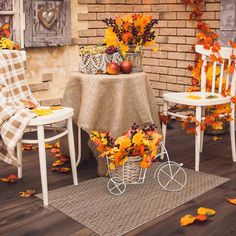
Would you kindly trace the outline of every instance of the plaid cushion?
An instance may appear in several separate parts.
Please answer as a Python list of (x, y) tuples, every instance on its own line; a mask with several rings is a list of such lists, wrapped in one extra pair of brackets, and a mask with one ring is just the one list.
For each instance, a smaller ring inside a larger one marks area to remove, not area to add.
[(23, 99), (28, 99), (36, 103), (36, 100), (32, 96), (31, 92), (27, 83), (25, 79), (25, 75), (24, 64), (19, 51), (14, 51), (10, 50), (8, 51), (0, 51), (0, 94), (1, 98), (0, 103), (0, 132), (2, 140), (0, 140), (0, 159), (10, 164), (19, 165), (17, 158), (14, 155), (15, 148), (17, 143), (21, 138), (28, 123), (35, 115), (29, 109), (25, 108), (21, 101)]

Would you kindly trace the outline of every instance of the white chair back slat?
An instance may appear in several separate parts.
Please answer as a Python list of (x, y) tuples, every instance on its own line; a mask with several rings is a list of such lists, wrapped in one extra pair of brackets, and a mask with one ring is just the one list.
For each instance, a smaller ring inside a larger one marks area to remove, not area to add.
[(220, 78), (219, 85), (219, 89), (218, 93), (221, 94), (223, 85), (223, 81), (224, 69), (224, 64), (222, 63), (220, 67)]
[(212, 81), (212, 93), (216, 92), (215, 91), (216, 76), (216, 62), (214, 62), (213, 65)]
[[(213, 93), (217, 93), (221, 94), (223, 90), (224, 89), (228, 89), (230, 85), (231, 87), (230, 95), (235, 94), (236, 84), (235, 86), (236, 80), (236, 73), (235, 69), (232, 76), (232, 80), (230, 82), (231, 74), (225, 73), (224, 72), (224, 63), (220, 64), (216, 63), (218, 62), (213, 62), (212, 81), (212, 85), (211, 92)], [(207, 62), (207, 58), (214, 54), (217, 56), (219, 56), (210, 50), (204, 49), (203, 45), (196, 45), (195, 50), (198, 53), (202, 55), (202, 59), (203, 61), (201, 71), (201, 92), (204, 93), (206, 92), (207, 73), (205, 69), (206, 67)], [(227, 66), (230, 66), (232, 62), (231, 58), (232, 54), (236, 55), (236, 49), (233, 49), (229, 47), (221, 47), (219, 54), (225, 62), (226, 59), (228, 62)], [(216, 74), (219, 65), (220, 69), (220, 73), (218, 76), (217, 73)], [(216, 80), (218, 83), (219, 87), (216, 87)], [(225, 86), (224, 83), (224, 78), (225, 80)]]
[(203, 60), (201, 71), (201, 92), (204, 93), (206, 92), (206, 76), (205, 67), (207, 64), (206, 56), (204, 55), (202, 55), (202, 62)]
[[(227, 74), (226, 77), (226, 82), (225, 89), (227, 89), (229, 85), (229, 76), (231, 75)], [(230, 58), (228, 61), (228, 66), (230, 66), (232, 61)]]

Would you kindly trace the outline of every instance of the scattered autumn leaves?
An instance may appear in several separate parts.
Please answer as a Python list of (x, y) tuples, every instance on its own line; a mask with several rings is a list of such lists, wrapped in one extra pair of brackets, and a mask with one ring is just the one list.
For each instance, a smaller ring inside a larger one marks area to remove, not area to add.
[[(68, 166), (70, 163), (69, 157), (68, 157), (61, 155), (60, 150), (60, 146), (58, 142), (57, 143), (53, 145), (48, 143), (45, 144), (45, 148), (48, 149), (50, 149), (50, 153), (54, 154), (53, 158), (55, 159), (52, 163), (51, 171), (54, 172), (65, 174), (69, 173), (71, 169)], [(2, 182), (10, 184), (15, 184), (19, 181), (18, 177), (15, 174), (11, 174), (11, 175), (1, 178), (0, 177), (0, 182)], [(19, 196), (22, 197), (27, 198), (32, 196), (35, 194), (35, 190), (31, 189), (27, 189), (26, 191), (20, 192), (19, 191)], [(22, 148), (23, 151), (27, 151), (36, 150), (39, 148), (35, 145), (28, 144), (24, 144)]]

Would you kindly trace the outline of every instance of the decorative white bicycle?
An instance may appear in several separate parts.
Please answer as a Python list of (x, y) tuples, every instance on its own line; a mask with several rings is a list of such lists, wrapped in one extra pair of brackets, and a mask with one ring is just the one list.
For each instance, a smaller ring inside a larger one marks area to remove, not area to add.
[[(138, 157), (131, 157), (123, 166), (119, 167), (114, 170), (108, 170), (110, 178), (107, 184), (107, 187), (110, 193), (114, 195), (120, 195), (124, 193), (128, 184), (143, 184), (145, 179), (147, 169), (141, 168), (139, 162), (140, 164), (141, 157), (137, 156)], [(160, 157), (164, 157), (162, 162), (166, 156), (167, 161), (160, 164), (157, 164), (158, 166), (154, 173), (154, 177), (162, 188), (167, 191), (178, 191), (182, 189), (186, 185), (187, 181), (187, 175), (185, 171), (182, 167), (183, 163), (179, 164), (173, 161), (170, 161), (169, 155), (166, 148), (164, 146), (162, 142), (161, 144), (163, 152), (159, 153), (155, 158), (156, 161)], [(107, 163), (109, 167), (109, 160), (107, 157)]]

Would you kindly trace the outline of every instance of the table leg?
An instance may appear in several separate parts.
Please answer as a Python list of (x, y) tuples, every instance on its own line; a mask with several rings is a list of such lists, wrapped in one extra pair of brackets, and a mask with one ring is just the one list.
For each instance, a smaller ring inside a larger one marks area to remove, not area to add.
[(81, 158), (81, 129), (79, 125), (78, 126), (78, 153), (76, 165), (78, 166), (80, 162)]

